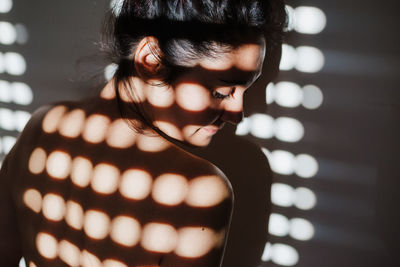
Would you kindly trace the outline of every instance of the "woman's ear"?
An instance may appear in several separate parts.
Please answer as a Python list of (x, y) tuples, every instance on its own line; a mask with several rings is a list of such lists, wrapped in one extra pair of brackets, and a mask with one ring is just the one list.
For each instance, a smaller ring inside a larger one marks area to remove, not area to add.
[(139, 77), (148, 79), (154, 77), (158, 75), (161, 67), (161, 51), (160, 51), (157, 38), (150, 36), (142, 39), (139, 43), (135, 52), (134, 61), (136, 71)]

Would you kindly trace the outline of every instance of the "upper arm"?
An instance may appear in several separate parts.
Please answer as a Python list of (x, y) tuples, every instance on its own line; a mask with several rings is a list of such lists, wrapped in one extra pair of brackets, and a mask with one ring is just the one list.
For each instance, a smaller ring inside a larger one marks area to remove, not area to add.
[(17, 219), (15, 206), (12, 198), (10, 185), (8, 181), (12, 179), (11, 174), (8, 167), (9, 157), (6, 157), (3, 162), (2, 167), (0, 173), (0, 212), (1, 216), (0, 223), (0, 266), (18, 266), (18, 263), (22, 255), (22, 251), (20, 241), (20, 236), (19, 236)]

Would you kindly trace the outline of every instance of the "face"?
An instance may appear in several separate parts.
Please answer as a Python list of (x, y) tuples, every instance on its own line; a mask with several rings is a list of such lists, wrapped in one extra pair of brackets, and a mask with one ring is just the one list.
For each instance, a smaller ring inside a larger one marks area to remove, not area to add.
[(153, 87), (147, 91), (147, 101), (150, 105), (154, 125), (167, 135), (173, 138), (195, 146), (207, 146), (214, 135), (227, 123), (238, 124), (243, 118), (243, 97), (245, 92), (255, 81), (260, 76), (265, 53), (265, 43), (259, 44), (245, 44), (229, 52), (221, 54), (216, 58), (204, 58), (182, 73), (168, 88), (162, 87)]

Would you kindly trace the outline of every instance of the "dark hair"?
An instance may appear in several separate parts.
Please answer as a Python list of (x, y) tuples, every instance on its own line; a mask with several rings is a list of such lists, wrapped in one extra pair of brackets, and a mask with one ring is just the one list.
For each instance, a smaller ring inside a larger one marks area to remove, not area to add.
[[(129, 77), (135, 75), (134, 61), (132, 59), (132, 54), (141, 40), (147, 36), (153, 36), (157, 38), (158, 42), (159, 53), (155, 52), (156, 56), (162, 53), (162, 57), (158, 57), (164, 70), (162, 79), (165, 84), (171, 83), (179, 73), (184, 62), (186, 62), (204, 57), (211, 57), (245, 43), (257, 42), (261, 38), (266, 39), (267, 53), (282, 44), (283, 29), (286, 24), (286, 14), (283, 0), (123, 0), (122, 4), (109, 11), (108, 18), (105, 22), (103, 43), (108, 51), (113, 62), (118, 65), (114, 78), (114, 84), (117, 95), (119, 97), (118, 85), (122, 82), (127, 83)], [(138, 104), (133, 104), (131, 108), (135, 109), (135, 113), (140, 116), (143, 122), (150, 124), (148, 120)], [(129, 90), (128, 94), (133, 94), (135, 90)]]

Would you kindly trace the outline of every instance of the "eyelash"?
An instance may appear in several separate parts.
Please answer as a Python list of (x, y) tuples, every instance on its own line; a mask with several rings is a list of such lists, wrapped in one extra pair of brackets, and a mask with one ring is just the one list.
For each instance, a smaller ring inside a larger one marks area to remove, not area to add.
[(237, 88), (233, 87), (230, 93), (227, 95), (222, 94), (217, 91), (214, 91), (212, 95), (213, 95), (214, 98), (224, 100), (222, 99), (226, 99), (232, 96), (235, 91), (235, 89)]

